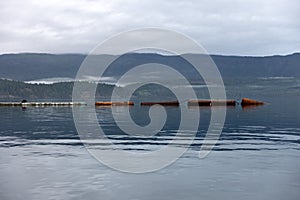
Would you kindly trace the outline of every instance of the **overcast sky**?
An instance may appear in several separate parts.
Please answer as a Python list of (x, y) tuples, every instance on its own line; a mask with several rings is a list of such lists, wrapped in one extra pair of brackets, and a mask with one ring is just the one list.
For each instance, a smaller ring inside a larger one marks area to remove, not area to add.
[(0, 4), (0, 53), (33, 52), (66, 53), (87, 53), (99, 43), (107, 38), (120, 32), (136, 28), (151, 27), (160, 27), (178, 31), (191, 37), (204, 46), (207, 51), (211, 54), (238, 55), (258, 55), (289, 54), (295, 52), (300, 52), (300, 1), (296, 0), (188, 0), (182, 1), (168, 0), (99, 0), (2, 0)]

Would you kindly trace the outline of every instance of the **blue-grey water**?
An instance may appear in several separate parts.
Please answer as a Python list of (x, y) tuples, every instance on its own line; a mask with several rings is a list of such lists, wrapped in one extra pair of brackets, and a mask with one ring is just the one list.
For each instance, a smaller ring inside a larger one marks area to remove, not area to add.
[[(210, 115), (210, 109), (206, 108), (201, 109), (201, 120), (196, 139), (189, 149), (181, 158), (171, 165), (161, 170), (145, 174), (131, 174), (118, 172), (105, 166), (91, 156), (83, 146), (76, 131), (72, 114), (72, 107), (29, 107), (25, 109), (18, 107), (0, 107), (0, 200), (21, 199), (85, 199), (89, 200), (100, 199), (167, 199), (254, 199), (273, 200), (277, 199), (298, 200), (300, 195), (300, 80), (295, 78), (263, 78), (244, 81), (228, 81), (226, 88), (228, 97), (236, 99), (247, 97), (267, 102), (266, 105), (252, 108), (228, 107), (225, 124), (219, 141), (210, 154), (204, 159), (199, 159), (198, 154)], [(177, 107), (167, 107), (167, 111), (170, 117), (163, 131), (151, 138), (130, 138), (121, 134), (113, 121), (109, 108), (97, 109), (98, 120), (112, 137), (128, 151), (145, 151), (166, 143), (172, 139), (179, 122)], [(146, 107), (135, 106), (131, 108), (131, 115), (141, 125), (149, 123)]]

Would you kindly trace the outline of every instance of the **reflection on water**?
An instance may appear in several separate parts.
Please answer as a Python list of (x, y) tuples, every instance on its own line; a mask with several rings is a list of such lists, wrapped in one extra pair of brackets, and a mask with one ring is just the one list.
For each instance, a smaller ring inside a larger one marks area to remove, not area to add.
[[(242, 150), (255, 150), (270, 149), (274, 150), (283, 149), (292, 149), (299, 150), (300, 146), (300, 130), (298, 123), (297, 113), (285, 113), (281, 113), (277, 116), (278, 122), (276, 116), (268, 117), (273, 114), (268, 112), (272, 110), (272, 105), (268, 105), (252, 108), (250, 108), (245, 112), (244, 108), (236, 107), (231, 107), (227, 108), (227, 116), (224, 128), (219, 141), (213, 151)], [(67, 107), (63, 108), (48, 107), (42, 108), (28, 108), (24, 111), (19, 108), (3, 107), (1, 110), (1, 127), (0, 147), (28, 146), (29, 145), (62, 145), (83, 146), (76, 132), (72, 116), (72, 109)], [(113, 119), (110, 108), (101, 108), (96, 110), (99, 121), (108, 138), (118, 145), (124, 145), (124, 148), (136, 148), (140, 150), (147, 150), (148, 147), (160, 145), (167, 145), (170, 141), (174, 140), (178, 141), (177, 146), (183, 145), (185, 140), (189, 139), (189, 130), (185, 130), (181, 136), (174, 138), (177, 132), (178, 125), (180, 121), (180, 108), (176, 107), (166, 107), (168, 115), (168, 119), (164, 128), (154, 136), (131, 136), (124, 133), (118, 128)], [(210, 108), (200, 108), (201, 116), (198, 133), (191, 147), (196, 150), (199, 149), (205, 136), (210, 118)], [(137, 107), (130, 108), (132, 118), (140, 125), (145, 125), (149, 123), (150, 119), (148, 115), (149, 107)], [(125, 113), (125, 108), (120, 106), (119, 113)], [(100, 144), (105, 148), (105, 144), (100, 141), (94, 142)], [(215, 109), (225, 109), (220, 107)]]
[[(243, 109), (239, 106), (227, 108), (227, 117), (220, 139), (209, 156), (204, 159), (198, 159), (198, 152), (203, 142), (210, 118), (210, 109), (206, 108), (200, 109), (201, 119), (196, 137), (189, 150), (177, 161), (172, 165), (158, 172), (139, 175), (120, 173), (104, 166), (87, 153), (78, 136), (74, 125), (71, 108), (58, 108), (52, 107), (23, 109), (16, 107), (0, 107), (0, 199), (121, 199), (176, 199), (283, 199), (298, 199), (300, 194), (300, 173), (299, 169), (300, 159), (299, 94), (298, 90), (286, 92), (282, 90), (275, 90), (268, 86), (277, 84), (268, 79), (264, 79), (257, 84), (267, 87), (252, 87), (246, 90), (250, 96), (246, 96), (244, 90), (233, 85), (228, 90), (229, 97), (243, 96), (253, 98), (268, 102), (265, 106)], [(142, 152), (156, 150), (168, 144), (173, 140), (180, 121), (179, 107), (166, 107), (168, 117), (167, 122), (162, 130), (154, 136), (132, 136), (124, 134), (116, 125), (111, 114), (111, 108), (96, 109), (98, 120), (108, 137), (119, 147), (128, 151)], [(150, 121), (147, 107), (134, 106), (130, 108), (131, 116), (138, 125), (147, 125)], [(184, 134), (180, 137), (176, 137), (175, 146), (179, 148), (190, 138)], [(112, 147), (103, 141), (87, 141), (104, 150)], [(289, 88), (293, 82), (284, 86)], [(123, 113), (120, 106), (120, 113)]]

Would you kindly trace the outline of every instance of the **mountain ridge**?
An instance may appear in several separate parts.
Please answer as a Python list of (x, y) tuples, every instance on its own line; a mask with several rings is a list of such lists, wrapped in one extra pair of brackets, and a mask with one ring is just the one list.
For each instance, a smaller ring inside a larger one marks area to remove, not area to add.
[[(0, 55), (0, 78), (5, 78), (14, 80), (27, 81), (57, 77), (62, 77), (75, 78), (77, 72), (81, 64), (87, 56), (86, 54), (59, 54), (37, 53), (22, 53), (18, 54), (4, 54)], [(223, 77), (259, 77), (282, 76), (287, 76), (300, 77), (300, 52), (287, 55), (261, 56), (239, 56), (217, 55), (211, 55), (211, 57), (216, 64), (220, 72)], [(96, 56), (112, 56), (118, 59), (113, 62), (111, 66), (111, 70), (106, 71), (108, 76), (119, 75), (134, 66), (147, 63), (154, 62), (172, 66), (176, 69), (185, 71), (188, 76), (192, 76), (196, 72), (187, 67), (188, 63), (183, 60), (180, 56), (172, 56), (148, 53), (134, 53), (123, 55), (120, 57), (113, 55), (93, 55)], [(185, 54), (192, 57), (195, 56), (200, 56), (195, 54)]]

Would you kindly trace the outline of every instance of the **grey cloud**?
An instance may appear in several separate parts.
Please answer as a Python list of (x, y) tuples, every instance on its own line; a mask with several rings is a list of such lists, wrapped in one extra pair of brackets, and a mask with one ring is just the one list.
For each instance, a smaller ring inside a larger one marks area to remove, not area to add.
[(300, 16), (299, 12), (300, 4), (297, 0), (282, 1), (267, 0), (263, 1), (259, 0), (248, 1), (242, 0), (232, 0), (228, 1), (216, 0), (163, 1), (159, 0), (144, 1), (130, 0), (126, 1), (118, 0), (109, 1), (85, 0), (47, 0), (43, 1), (35, 0), (12, 0), (0, 2), (0, 53), (13, 52), (39, 52), (62, 53), (87, 53), (100, 42), (119, 32), (136, 28), (151, 27), (159, 27), (174, 30), (185, 34), (193, 38), (207, 49), (209, 53), (218, 54), (256, 55), (285, 54), (300, 51), (300, 24), (298, 20)]

